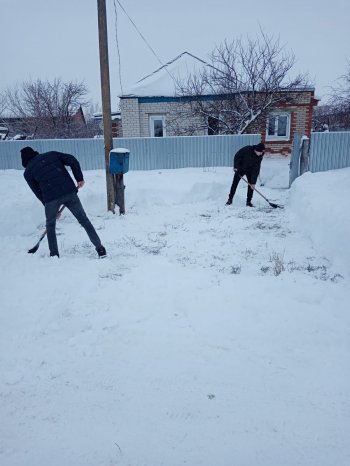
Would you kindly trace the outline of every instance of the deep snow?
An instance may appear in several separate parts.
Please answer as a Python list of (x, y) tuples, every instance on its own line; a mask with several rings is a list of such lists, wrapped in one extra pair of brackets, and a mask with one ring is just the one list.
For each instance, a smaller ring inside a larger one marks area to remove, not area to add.
[(265, 159), (261, 176), (262, 186), (257, 186), (269, 200), (286, 205), (285, 210), (273, 209), (255, 193), (253, 210), (244, 206), (246, 186), (241, 182), (232, 206), (224, 207), (233, 174), (230, 168), (190, 169), (131, 172), (126, 175), (126, 216), (107, 214), (104, 171), (85, 171), (86, 186), (78, 193), (107, 250), (108, 258), (99, 261), (84, 232), (67, 211), (57, 227), (61, 259), (49, 258), (45, 239), (34, 256), (25, 252), (37, 242), (44, 227), (44, 210), (25, 183), (20, 170), (0, 171), (1, 277), (0, 464), (4, 466), (178, 466), (182, 464), (193, 466), (346, 466), (350, 465), (349, 423), (349, 305), (350, 169), (303, 175), (287, 190), (288, 160)]

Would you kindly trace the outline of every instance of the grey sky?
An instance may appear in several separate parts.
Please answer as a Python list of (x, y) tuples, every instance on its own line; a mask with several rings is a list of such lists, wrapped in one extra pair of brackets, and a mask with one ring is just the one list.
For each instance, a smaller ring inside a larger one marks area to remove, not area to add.
[[(236, 2), (232, 0), (164, 0), (157, 2), (146, 0), (120, 0), (125, 9), (164, 64), (186, 50), (206, 60), (217, 43), (242, 35), (254, 35), (260, 26), (269, 35), (279, 36), (281, 43), (294, 52), (297, 61), (294, 72), (308, 72), (316, 87), (316, 94), (324, 99), (330, 86), (335, 84), (338, 77), (345, 73), (350, 60), (349, 39), (350, 0), (295, 0), (291, 2), (272, 0), (253, 0)], [(92, 102), (101, 104), (97, 17), (97, 0), (0, 0), (0, 30), (1, 58), (0, 91), (16, 83), (20, 83), (27, 79), (51, 79), (59, 76), (64, 80), (84, 80), (89, 90)], [(138, 34), (116, 1), (118, 16), (118, 36), (121, 59), (122, 88), (128, 88), (141, 78), (158, 68), (160, 64)], [(113, 0), (106, 0), (107, 6), (112, 108), (117, 109), (117, 97), (120, 92), (114, 6)]]

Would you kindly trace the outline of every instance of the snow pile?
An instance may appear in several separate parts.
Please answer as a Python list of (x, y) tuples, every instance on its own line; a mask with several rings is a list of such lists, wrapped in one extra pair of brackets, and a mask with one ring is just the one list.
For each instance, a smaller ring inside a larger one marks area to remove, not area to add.
[(350, 168), (317, 173), (312, 174), (308, 172), (296, 179), (291, 188), (288, 203), (293, 215), (294, 224), (310, 238), (319, 252), (330, 259), (343, 274), (350, 276), (350, 218), (348, 205), (350, 198)]

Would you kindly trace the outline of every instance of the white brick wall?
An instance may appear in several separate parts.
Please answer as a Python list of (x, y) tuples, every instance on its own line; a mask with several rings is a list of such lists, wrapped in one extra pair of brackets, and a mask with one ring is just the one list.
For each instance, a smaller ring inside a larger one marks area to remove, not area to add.
[[(206, 135), (207, 131), (206, 124), (201, 124), (200, 117), (189, 117), (189, 106), (183, 103), (175, 102), (157, 102), (139, 103), (137, 98), (120, 99), (122, 122), (123, 137), (150, 137), (150, 131), (149, 118), (153, 115), (164, 115), (166, 118), (166, 136), (183, 135)], [(292, 132), (296, 131), (304, 133), (307, 126), (308, 119), (310, 119), (308, 107), (303, 105), (309, 105), (313, 94), (308, 91), (300, 93), (293, 93), (296, 105), (283, 107), (289, 111), (296, 112), (296, 120), (292, 128)], [(189, 128), (193, 122), (193, 131), (184, 133), (183, 130)], [(260, 129), (264, 137), (265, 126), (265, 122), (263, 122), (263, 128)], [(187, 110), (185, 115), (185, 108)]]
[(141, 135), (140, 128), (139, 107), (137, 98), (132, 98), (128, 99), (120, 99), (120, 105), (122, 121), (122, 127), (123, 137), (140, 137)]
[[(176, 102), (158, 102), (142, 103), (138, 104), (138, 99), (136, 98), (120, 99), (121, 115), (122, 119), (123, 137), (150, 137), (150, 132), (149, 117), (153, 115), (164, 115), (168, 124), (166, 128), (166, 132), (167, 136), (174, 136), (191, 121), (198, 127), (198, 118), (189, 119), (186, 114), (186, 120), (181, 118), (181, 113), (183, 112), (184, 104), (180, 104)], [(193, 135), (206, 135), (206, 129), (198, 130)], [(171, 123), (176, 120), (177, 132), (172, 128), (173, 124)]]

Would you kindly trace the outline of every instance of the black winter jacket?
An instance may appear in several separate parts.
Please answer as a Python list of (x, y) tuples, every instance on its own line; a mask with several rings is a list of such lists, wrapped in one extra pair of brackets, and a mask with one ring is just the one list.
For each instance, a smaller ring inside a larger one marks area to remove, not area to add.
[(70, 193), (77, 192), (77, 188), (72, 178), (64, 166), (69, 166), (72, 170), (75, 180), (78, 182), (83, 180), (83, 175), (78, 160), (72, 155), (55, 151), (51, 151), (42, 154), (33, 156), (27, 165), (24, 173), (24, 177), (30, 187), (38, 199), (44, 204)]
[(254, 150), (254, 146), (245, 146), (236, 153), (234, 157), (234, 168), (238, 170), (239, 174), (242, 176), (245, 174), (249, 173), (251, 177), (251, 184), (256, 184), (257, 179), (259, 174), (262, 160), (264, 155), (259, 156), (255, 154)]

